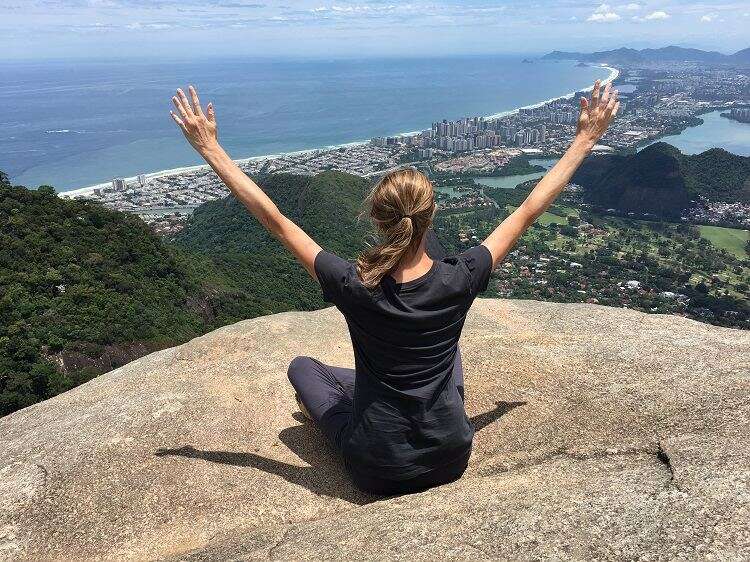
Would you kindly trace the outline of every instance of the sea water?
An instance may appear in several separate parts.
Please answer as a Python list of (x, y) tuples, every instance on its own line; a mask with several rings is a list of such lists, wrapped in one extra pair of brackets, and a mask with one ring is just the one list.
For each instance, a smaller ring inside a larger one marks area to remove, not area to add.
[(213, 101), (217, 112), (221, 142), (233, 157), (239, 158), (323, 147), (429, 128), (435, 120), (501, 113), (573, 92), (609, 75), (611, 70), (596, 66), (581, 67), (570, 61), (522, 63), (522, 56), (480, 56), (458, 58), (283, 61), (214, 60), (154, 63), (131, 61), (0, 63), (0, 167), (15, 183), (32, 187), (47, 183), (63, 191), (134, 175), (201, 163), (170, 118), (171, 98), (176, 88), (196, 84), (203, 102)]

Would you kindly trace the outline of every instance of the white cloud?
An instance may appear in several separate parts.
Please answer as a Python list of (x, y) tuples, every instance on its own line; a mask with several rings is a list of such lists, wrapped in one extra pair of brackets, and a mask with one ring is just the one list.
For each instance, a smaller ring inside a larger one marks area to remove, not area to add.
[(715, 20), (717, 16), (714, 14), (705, 14), (707, 15), (703, 15), (700, 19), (701, 22), (711, 22)]
[(641, 8), (640, 4), (636, 3), (629, 3), (629, 4), (622, 6), (622, 9), (626, 11), (637, 11), (641, 9)]
[(608, 13), (612, 12), (612, 8), (609, 4), (603, 3), (597, 9), (596, 7), (595, 13)]
[(667, 12), (663, 11), (659, 10), (661, 11), (655, 11), (651, 13), (646, 16), (645, 17), (646, 20), (664, 20), (669, 18), (670, 16)]
[(602, 13), (597, 12), (597, 13), (592, 14), (586, 19), (590, 22), (607, 23), (614, 22), (620, 20), (621, 18), (618, 14), (613, 12), (608, 12)]

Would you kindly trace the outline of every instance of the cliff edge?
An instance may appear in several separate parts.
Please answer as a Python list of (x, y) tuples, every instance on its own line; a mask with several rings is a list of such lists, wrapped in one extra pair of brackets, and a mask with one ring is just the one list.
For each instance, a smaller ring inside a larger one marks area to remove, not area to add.
[(750, 334), (683, 319), (596, 306), (479, 299), (468, 318), (461, 345), (466, 373), (467, 410), (477, 429), (470, 467), (460, 481), (419, 494), (386, 499), (359, 493), (353, 486), (315, 428), (301, 420), (285, 372), (291, 358), (304, 353), (331, 364), (352, 365), (351, 346), (342, 317), (335, 309), (260, 317), (223, 328), (178, 347), (154, 353), (61, 395), (0, 419), (0, 559), (394, 559), (667, 559), (750, 559)]

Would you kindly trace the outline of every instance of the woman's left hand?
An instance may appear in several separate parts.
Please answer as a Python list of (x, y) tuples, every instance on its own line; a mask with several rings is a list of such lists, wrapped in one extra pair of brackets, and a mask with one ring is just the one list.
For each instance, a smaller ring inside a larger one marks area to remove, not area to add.
[(204, 115), (196, 89), (191, 85), (189, 91), (192, 101), (192, 105), (183, 91), (179, 88), (172, 100), (179, 114), (170, 110), (170, 115), (180, 128), (190, 144), (202, 155), (214, 148), (218, 147), (218, 140), (217, 127), (214, 109), (210, 102)]

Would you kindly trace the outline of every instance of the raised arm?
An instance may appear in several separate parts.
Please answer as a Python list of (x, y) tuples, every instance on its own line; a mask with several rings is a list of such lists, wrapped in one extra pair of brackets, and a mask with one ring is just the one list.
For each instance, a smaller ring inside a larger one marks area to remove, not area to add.
[(611, 83), (608, 83), (600, 96), (600, 82), (597, 80), (593, 88), (591, 99), (581, 98), (580, 102), (581, 106), (576, 135), (572, 143), (561, 159), (556, 164), (542, 179), (519, 207), (500, 224), (482, 243), (490, 250), (493, 258), (493, 267), (502, 261), (520, 237), (531, 225), (535, 220), (547, 210), (570, 180), (575, 172), (604, 133), (619, 109), (616, 90), (611, 93)]
[(204, 115), (196, 89), (190, 85), (189, 90), (193, 105), (180, 88), (172, 99), (178, 113), (169, 112), (188, 141), (213, 169), (235, 196), (258, 220), (267, 230), (277, 238), (295, 255), (311, 276), (315, 279), (314, 261), (321, 247), (295, 223), (282, 214), (278, 208), (259, 186), (238, 167), (220, 145), (218, 141), (216, 118), (213, 105), (209, 103)]

